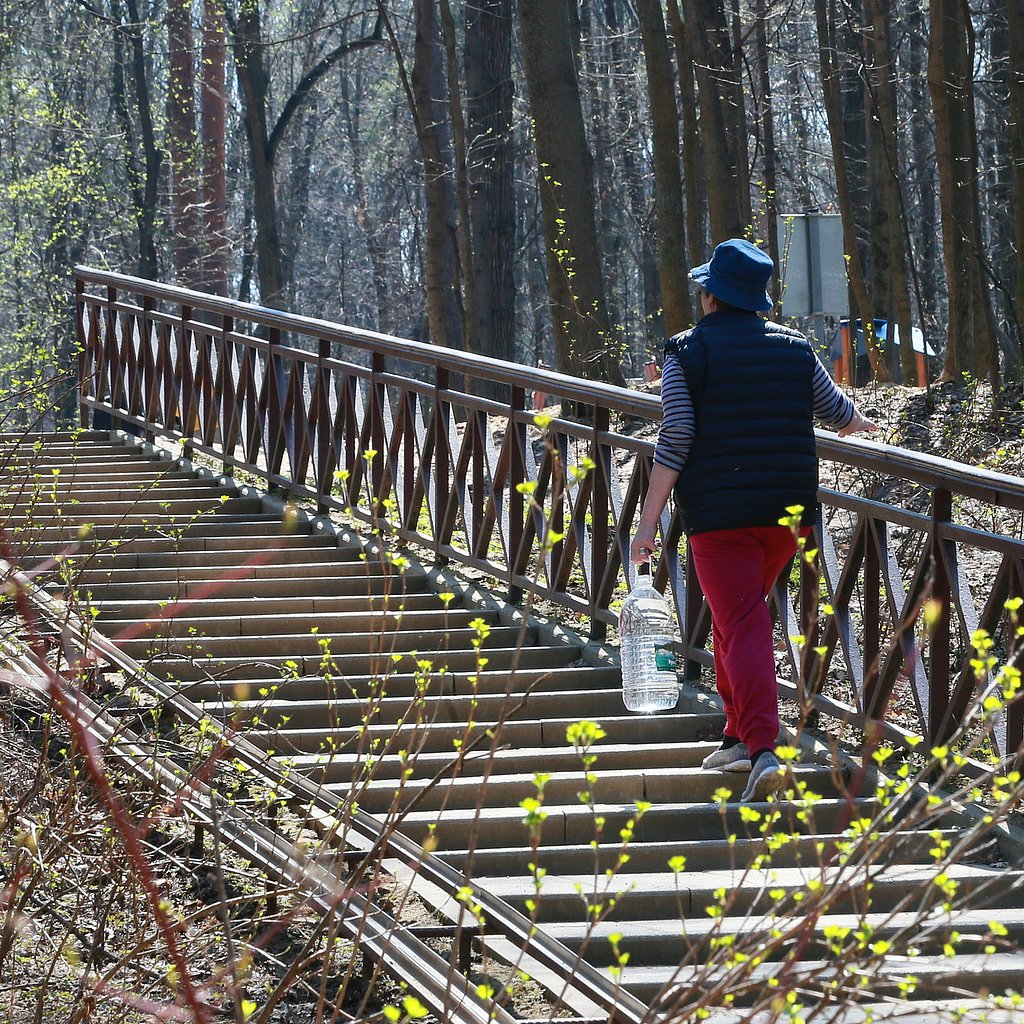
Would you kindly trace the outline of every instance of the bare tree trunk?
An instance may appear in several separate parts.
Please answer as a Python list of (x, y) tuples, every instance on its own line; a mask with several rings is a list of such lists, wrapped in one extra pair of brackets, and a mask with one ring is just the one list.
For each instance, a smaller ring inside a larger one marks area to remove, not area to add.
[(449, 130), (442, 45), (434, 0), (414, 0), (416, 31), (414, 58), (411, 81), (415, 105), (417, 130), (424, 167), (426, 198), (427, 237), (425, 256), (426, 302), (431, 340), (436, 344), (457, 348), (463, 347), (464, 308), (462, 302), (461, 266), (458, 256), (456, 202), (452, 177), (453, 159)]
[(929, 53), (928, 79), (933, 101), (940, 186), (943, 243), (949, 303), (948, 337), (942, 380), (956, 380), (964, 370), (997, 386), (999, 377), (996, 333), (988, 288), (983, 273), (977, 176), (977, 142), (973, 114), (973, 60), (969, 14), (960, 0), (930, 0), (931, 35)]
[[(899, 161), (894, 59), (890, 39), (888, 20), (888, 5), (882, 0), (868, 0), (871, 30), (871, 60), (868, 66), (868, 78), (877, 118), (872, 122), (875, 129), (873, 139), (877, 157), (874, 164), (877, 175), (878, 197), (885, 212), (885, 232), (880, 244), (884, 249), (889, 300), (886, 315), (890, 322), (895, 320), (900, 336), (900, 362), (904, 384), (912, 384), (916, 378), (916, 362), (913, 350), (905, 207), (902, 194)], [(891, 348), (893, 333), (890, 329), (888, 336)]]
[[(857, 38), (861, 48), (862, 72), (857, 95), (864, 141), (865, 171), (864, 179), (866, 204), (857, 220), (865, 225), (867, 232), (861, 235), (869, 290), (874, 315), (891, 323), (893, 316), (891, 285), (891, 241), (893, 225), (890, 215), (891, 209), (886, 192), (888, 180), (886, 145), (879, 116), (877, 96), (879, 75), (870, 23), (870, 0), (865, 0), (862, 24), (858, 26)], [(888, 343), (893, 333), (889, 331), (886, 342), (880, 342), (890, 373), (896, 377), (895, 346)]]
[(242, 99), (253, 191), (253, 217), (256, 227), (256, 270), (261, 303), (269, 307), (284, 308), (287, 292), (283, 266), (276, 193), (274, 183), (274, 164), (267, 127), (267, 103), (269, 83), (264, 61), (262, 30), (259, 4), (245, 2), (240, 8), (233, 32), (236, 70)]
[(167, 101), (168, 135), (172, 174), (171, 189), (174, 264), (179, 282), (189, 288), (200, 285), (202, 264), (199, 172), (200, 164), (196, 121), (194, 55), (190, 0), (168, 0), (167, 10), (169, 85)]
[(514, 261), (515, 245), (514, 148), (512, 134), (512, 34), (513, 0), (478, 0), (466, 8), (465, 65), (467, 102), (471, 245), (474, 256), (472, 270), (475, 303), (473, 331), (478, 352), (505, 360), (515, 360), (515, 290)]
[(749, 188), (743, 193), (746, 180), (746, 128), (737, 123), (735, 65), (729, 33), (721, 0), (683, 0), (685, 30), (695, 64), (700, 112), (700, 140), (703, 146), (706, 171), (708, 207), (711, 231), (711, 242), (715, 244), (729, 237), (742, 236), (749, 223)]
[(287, 290), (286, 301), (288, 308), (306, 308), (304, 303), (297, 306), (298, 286), (295, 269), (302, 243), (309, 206), (309, 195), (313, 156), (321, 126), (316, 118), (317, 100), (314, 95), (296, 118), (296, 126), (293, 135), (297, 137), (289, 147), (286, 186), (280, 189), (286, 200), (283, 220), (287, 227), (282, 239), (282, 262)]
[[(1015, 261), (1014, 288), (1018, 331), (1024, 334), (1024, 0), (1008, 0), (1007, 11), (1009, 63), (1009, 133), (1012, 170), (1011, 180), (1013, 209)], [(1018, 340), (1024, 349), (1024, 336)], [(1024, 365), (1024, 350), (1019, 360)]]
[(939, 246), (940, 225), (935, 203), (938, 187), (933, 135), (931, 131), (931, 103), (927, 80), (927, 12), (916, 8), (910, 12), (909, 32), (906, 46), (907, 76), (909, 83), (909, 120), (912, 160), (917, 180), (912, 194), (918, 210), (915, 233), (918, 240), (918, 265), (920, 269), (915, 280), (920, 282), (918, 293), (918, 316), (926, 336), (930, 335), (937, 319), (937, 282), (942, 274)]
[(738, 178), (740, 209), (744, 227), (752, 227), (751, 190), (748, 144), (748, 131), (744, 82), (745, 70), (743, 43), (744, 36), (740, 8), (740, 0), (731, 0), (731, 50), (732, 72), (732, 98), (730, 116), (726, 122), (730, 135), (730, 147)]
[[(769, 58), (767, 36), (767, 25), (768, 13), (766, 0), (755, 0), (755, 40), (758, 89), (756, 118), (763, 147), (763, 176), (765, 223), (762, 232), (767, 241), (767, 250), (777, 268), (781, 267), (777, 222), (778, 209), (775, 130), (772, 106), (772, 91), (769, 70)], [(781, 274), (775, 273), (771, 283), (771, 294), (777, 306), (781, 298)]]
[(855, 215), (847, 169), (839, 73), (835, 63), (836, 48), (834, 8), (830, 13), (827, 0), (815, 0), (815, 5), (822, 87), (832, 147), (833, 163), (836, 177), (837, 199), (842, 220), (844, 244), (851, 287), (857, 308), (851, 311), (851, 320), (856, 320), (858, 313), (863, 323), (869, 358), (876, 380), (889, 381), (889, 374), (873, 328), (874, 312), (870, 299), (860, 255)]
[[(664, 344), (665, 322), (656, 250), (656, 236), (645, 180), (648, 176), (646, 166), (638, 157), (638, 146), (628, 144), (621, 146), (622, 176), (637, 237), (635, 247), (643, 294), (643, 334), (629, 347), (645, 361)], [(622, 0), (604, 0), (604, 14), (611, 65), (616, 68), (626, 67), (629, 56), (621, 14)], [(636, 134), (632, 121), (634, 104), (630, 81), (622, 74), (611, 74), (611, 83), (615, 93), (614, 111), (614, 131), (620, 139), (634, 138)], [(681, 249), (678, 256), (685, 261), (685, 257)]]
[(548, 287), (551, 304), (559, 370), (621, 384), (623, 378), (617, 350), (612, 346), (606, 308), (604, 282), (598, 255), (591, 153), (584, 128), (573, 50), (573, 0), (520, 0), (518, 11), (524, 66), (533, 121), (548, 266)]
[[(377, 330), (391, 334), (394, 328), (389, 295), (386, 244), (368, 199), (365, 162), (366, 158), (362, 138), (360, 105), (351, 101), (349, 76), (341, 76), (340, 89), (342, 119), (345, 126), (347, 139), (352, 155), (352, 175), (356, 202), (355, 219), (365, 238), (370, 263), (375, 302), (375, 317)], [(356, 86), (355, 91), (358, 96), (360, 90)]]
[(204, 223), (204, 286), (217, 294), (227, 295), (228, 264), (226, 156), (225, 140), (227, 103), (226, 95), (224, 10), (223, 0), (203, 0), (203, 35), (200, 113), (203, 169), (202, 188)]
[(475, 330), (477, 322), (477, 309), (475, 293), (474, 254), (472, 247), (473, 234), (471, 217), (467, 135), (458, 62), (455, 25), (449, 0), (440, 0), (441, 21), (446, 61), (448, 95), (451, 120), (458, 219), (455, 239), (460, 263), (462, 294), (462, 321), (461, 328), (464, 347), (472, 351), (479, 351)]
[(693, 316), (686, 268), (681, 256), (685, 249), (685, 224), (679, 152), (680, 142), (673, 72), (660, 0), (637, 0), (636, 5), (644, 46), (653, 131), (653, 151), (659, 269), (666, 330), (672, 336), (691, 324)]
[[(114, 35), (115, 49), (113, 99), (125, 136), (125, 158), (138, 236), (138, 275), (143, 278), (156, 279), (160, 275), (155, 238), (155, 224), (162, 153), (156, 143), (145, 63), (144, 40), (136, 0), (126, 0), (129, 22), (124, 26), (119, 0), (113, 0), (110, 16), (118, 28)], [(128, 68), (135, 97), (144, 166), (140, 168), (134, 152), (134, 132), (128, 106), (125, 72)], [(126, 42), (130, 52), (125, 54), (123, 47)]]
[[(579, 16), (572, 21), (579, 24), (580, 42), (575, 44), (577, 74), (580, 81), (581, 101), (593, 155), (593, 172), (597, 201), (596, 227), (602, 268), (605, 275), (608, 319), (622, 338), (626, 320), (616, 283), (621, 286), (623, 276), (619, 271), (627, 246), (617, 171), (617, 160), (620, 156), (616, 142), (617, 125), (613, 118), (613, 81), (620, 70), (614, 66), (610, 33), (599, 33), (597, 21), (592, 15), (597, 0), (584, 0), (575, 9)], [(583, 38), (587, 40), (586, 48), (582, 44)]]
[(694, 75), (694, 62), (687, 32), (683, 22), (678, 0), (668, 0), (668, 13), (675, 46), (682, 111), (683, 138), (682, 143), (683, 179), (686, 204), (687, 248), (688, 262), (691, 267), (704, 263), (707, 244), (705, 226), (705, 213), (707, 205), (703, 151), (697, 117), (698, 105)]
[(244, 0), (235, 14), (225, 3), (225, 14), (231, 31), (237, 77), (241, 94), (252, 181), (252, 215), (256, 225), (256, 266), (261, 302), (267, 306), (283, 308), (292, 289), (286, 277), (281, 245), (279, 216), (275, 188), (275, 160), (280, 145), (296, 115), (308, 100), (316, 84), (347, 55), (359, 49), (379, 44), (383, 39), (383, 17), (378, 15), (372, 34), (353, 40), (344, 40), (309, 69), (288, 98), (272, 130), (268, 132), (268, 109), (269, 83), (264, 56), (260, 7), (258, 0)]

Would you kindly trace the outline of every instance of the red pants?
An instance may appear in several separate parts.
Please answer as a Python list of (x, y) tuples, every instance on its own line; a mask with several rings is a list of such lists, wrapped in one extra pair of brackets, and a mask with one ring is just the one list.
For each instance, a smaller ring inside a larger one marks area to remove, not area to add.
[(698, 578), (708, 602), (712, 617), (716, 686), (724, 703), (726, 718), (725, 732), (746, 744), (751, 754), (775, 747), (779, 729), (777, 688), (772, 623), (766, 599), (779, 574), (796, 552), (796, 543), (790, 527), (774, 526), (704, 532), (689, 537), (689, 547)]

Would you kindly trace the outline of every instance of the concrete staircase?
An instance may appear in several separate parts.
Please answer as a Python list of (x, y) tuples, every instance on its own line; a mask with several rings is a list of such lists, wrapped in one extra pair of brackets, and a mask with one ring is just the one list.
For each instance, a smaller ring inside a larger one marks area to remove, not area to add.
[[(546, 630), (441, 573), (379, 557), (356, 536), (305, 521), (285, 528), (280, 510), (254, 493), (95, 432), (47, 436), (34, 445), (0, 437), (0, 524), (21, 566), (42, 569), (47, 587), (96, 612), (99, 629), (212, 715), (244, 724), (249, 737), (339, 797), (392, 821), (492, 892), (536, 919), (540, 927), (602, 969), (628, 953), (622, 984), (646, 1000), (708, 982), (700, 965), (800, 922), (835, 868), (823, 868), (852, 822), (877, 814), (873, 778), (858, 797), (844, 791), (848, 776), (810, 758), (792, 773), (815, 797), (778, 803), (780, 821), (768, 832), (793, 832), (766, 864), (762, 824), (770, 805), (743, 810), (736, 802), (746, 776), (702, 772), (700, 762), (717, 744), (722, 718), (700, 695), (686, 695), (675, 713), (639, 718), (622, 710), (617, 669), (561, 629)], [(943, 915), (932, 868), (937, 841), (956, 838), (961, 822), (949, 818), (906, 833), (870, 873), (870, 904), (863, 885), (849, 885), (797, 944), (767, 945), (734, 1000), (739, 1007), (761, 994), (779, 960), (798, 951), (792, 969), (810, 995), (828, 990), (831, 953), (824, 928), (873, 927), (872, 941), (895, 942), (927, 910), (932, 927), (915, 940), (919, 951), (907, 968), (922, 979), (909, 997), (889, 969), (859, 997), (878, 1020), (890, 1014), (882, 996), (947, 1000), (949, 992), (1018, 988), (1024, 983), (1022, 875), (1001, 863), (994, 844), (981, 845), (946, 873), (981, 908)], [(582, 719), (599, 723), (604, 734), (592, 746), (592, 765), (567, 740), (567, 730)], [(996, 954), (981, 952), (993, 917), (1008, 931)], [(956, 957), (944, 956), (944, 945), (954, 930), (965, 936)], [(523, 821), (532, 800), (540, 800), (534, 834)], [(685, 872), (669, 866), (685, 856)]]

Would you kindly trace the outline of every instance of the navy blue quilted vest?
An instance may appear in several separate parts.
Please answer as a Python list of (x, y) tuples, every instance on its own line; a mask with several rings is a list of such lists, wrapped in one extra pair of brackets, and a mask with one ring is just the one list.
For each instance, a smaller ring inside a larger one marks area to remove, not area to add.
[(814, 521), (817, 504), (817, 461), (813, 422), (812, 383), (815, 357), (805, 337), (796, 331), (746, 312), (725, 310), (706, 315), (696, 327), (673, 338), (666, 344), (666, 357), (676, 356), (685, 372), (696, 414), (696, 437), (674, 491), (687, 535), (714, 530), (777, 525), (789, 505), (803, 505), (805, 526)]

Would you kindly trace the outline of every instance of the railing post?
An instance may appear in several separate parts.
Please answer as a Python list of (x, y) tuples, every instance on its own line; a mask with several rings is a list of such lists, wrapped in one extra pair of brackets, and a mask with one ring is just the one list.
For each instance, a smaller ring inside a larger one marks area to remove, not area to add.
[(952, 517), (952, 492), (937, 487), (933, 492), (931, 533), (929, 543), (932, 569), (931, 600), (939, 603), (937, 613), (932, 618), (929, 649), (928, 707), (926, 713), (927, 740), (931, 745), (942, 741), (940, 733), (950, 698), (951, 690), (951, 584), (945, 560), (942, 555), (942, 541), (939, 535), (940, 527), (950, 524)]
[[(1020, 700), (1011, 701), (1006, 710), (1005, 748), (1002, 754), (1009, 755), (1019, 751), (1024, 740), (1024, 706)], [(1007, 600), (1024, 597), (1024, 587), (1022, 587), (1020, 562), (1009, 567)], [(1013, 617), (1003, 610), (1010, 620), (1007, 636), (1007, 646), (1006, 659), (1008, 663), (1014, 658), (1020, 647), (1020, 638), (1015, 636), (1012, 627)], [(1013, 767), (1020, 771), (1022, 758), (1018, 757)], [(1019, 613), (1015, 613), (1019, 618)]]
[(862, 625), (863, 635), (863, 657), (862, 706), (865, 714), (871, 715), (877, 702), (881, 652), (881, 641), (880, 562), (878, 548), (878, 532), (872, 519), (865, 521), (864, 544)]
[(117, 343), (117, 316), (115, 306), (117, 299), (117, 289), (109, 285), (106, 290), (106, 308), (105, 313), (106, 329), (104, 341), (105, 357), (105, 371), (109, 388), (107, 396), (111, 407), (109, 429), (115, 429), (115, 411), (122, 371), (119, 349)]
[(183, 458), (190, 461), (193, 451), (193, 435), (198, 407), (198, 397), (195, 390), (195, 373), (192, 365), (189, 323), (192, 318), (192, 307), (188, 305), (181, 305), (179, 323), (180, 336), (179, 340), (180, 386), (179, 411), (181, 418), (181, 428), (183, 443)]
[(370, 468), (372, 514), (383, 521), (386, 510), (382, 504), (386, 495), (382, 493), (384, 483), (387, 458), (387, 441), (384, 425), (385, 417), (384, 406), (388, 399), (384, 382), (379, 379), (385, 370), (385, 361), (382, 354), (375, 351), (371, 357), (371, 379), (370, 438), (371, 448), (376, 452)]
[(683, 634), (684, 678), (688, 681), (694, 681), (700, 678), (701, 670), (700, 663), (690, 657), (693, 648), (703, 646), (698, 634), (700, 626), (704, 595), (697, 574), (691, 551), (687, 542), (685, 561), (685, 583), (683, 609)]
[(142, 296), (142, 315), (140, 327), (140, 343), (142, 364), (143, 417), (147, 423), (144, 433), (146, 440), (151, 443), (155, 441), (156, 433), (152, 426), (157, 419), (159, 407), (158, 355), (152, 348), (151, 315), (157, 305), (151, 296)]
[(317, 388), (312, 400), (316, 403), (315, 417), (316, 427), (316, 446), (313, 456), (315, 460), (314, 472), (317, 483), (317, 508), (319, 513), (325, 515), (330, 511), (329, 497), (332, 489), (332, 475), (334, 463), (331, 457), (333, 443), (329, 396), (330, 382), (330, 370), (323, 363), (331, 357), (331, 344), (329, 339), (319, 337), (318, 343)]
[(610, 409), (597, 402), (594, 407), (594, 430), (592, 446), (593, 475), (591, 506), (592, 520), (591, 535), (590, 636), (592, 640), (603, 641), (607, 634), (607, 624), (596, 615), (601, 586), (608, 566), (610, 533), (609, 524), (609, 498), (607, 465), (603, 456), (599, 435), (610, 430)]
[[(466, 433), (464, 443), (472, 443), (471, 468), (472, 492), (464, 512), (470, 551), (479, 557), (486, 558), (486, 548), (480, 549), (482, 526), (486, 502), (485, 491), (485, 444), (484, 439), (487, 428), (487, 414), (479, 410), (469, 411), (465, 427)], [(463, 482), (457, 480), (456, 488)]]
[[(820, 563), (821, 510), (819, 506), (817, 519), (813, 531), (806, 537), (804, 550), (797, 552), (801, 562), (799, 584), (800, 629), (805, 641), (801, 653), (798, 692), (812, 721), (816, 721), (817, 713), (809, 707), (809, 698), (820, 690), (818, 675), (820, 656), (817, 651), (820, 641), (819, 611), (821, 574)], [(812, 549), (814, 553), (813, 559), (807, 555)]]
[(234, 476), (234, 468), (227, 460), (229, 448), (233, 448), (237, 434), (236, 425), (237, 406), (232, 369), (234, 351), (227, 336), (233, 331), (234, 323), (233, 318), (226, 314), (221, 314), (221, 321), (217, 344), (219, 350), (217, 379), (215, 383), (214, 399), (217, 405), (214, 418), (219, 424), (220, 442), (222, 453), (222, 473), (228, 477)]
[[(526, 408), (526, 389), (519, 386), (511, 386), (508, 425), (507, 429), (510, 433), (510, 459), (508, 477), (508, 520), (505, 540), (508, 565), (508, 601), (517, 603), (523, 596), (522, 588), (515, 586), (512, 581), (519, 569), (520, 550), (525, 532), (525, 507), (526, 497), (518, 486), (526, 482), (526, 462), (525, 447), (527, 443), (527, 426), (517, 419), (517, 414), (522, 414)], [(499, 518), (499, 529), (503, 528)]]
[(284, 391), (284, 372), (281, 357), (276, 350), (280, 343), (281, 333), (278, 328), (271, 327), (267, 329), (268, 350), (266, 372), (267, 406), (266, 410), (267, 420), (266, 428), (267, 476), (271, 491), (280, 490), (280, 485), (271, 481), (269, 477), (280, 474), (286, 443), (286, 425), (284, 413), (285, 396)]
[[(406, 529), (416, 529), (414, 506), (416, 502), (417, 484), (417, 426), (420, 406), (418, 396), (410, 390), (402, 393), (402, 486), (400, 519)], [(398, 498), (396, 486), (396, 499)]]
[(437, 564), (442, 565), (447, 563), (447, 558), (441, 554), (444, 541), (444, 514), (447, 507), (451, 486), (451, 459), (449, 437), (450, 412), (440, 394), (450, 388), (450, 375), (448, 369), (438, 366), (435, 372), (434, 407), (433, 411), (435, 444), (434, 445), (434, 464), (431, 476), (434, 483), (434, 500), (433, 504), (434, 524), (434, 547)]
[(75, 300), (76, 308), (75, 317), (78, 354), (79, 425), (83, 428), (89, 427), (89, 408), (85, 402), (88, 388), (87, 381), (88, 367), (89, 363), (84, 318), (84, 308), (85, 283), (76, 273), (75, 286)]

